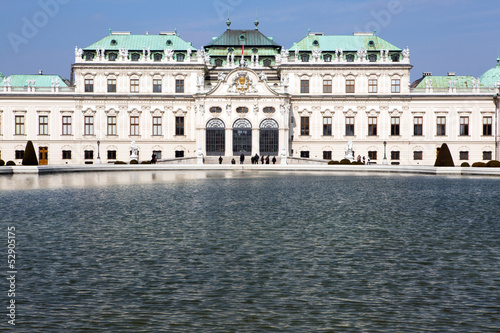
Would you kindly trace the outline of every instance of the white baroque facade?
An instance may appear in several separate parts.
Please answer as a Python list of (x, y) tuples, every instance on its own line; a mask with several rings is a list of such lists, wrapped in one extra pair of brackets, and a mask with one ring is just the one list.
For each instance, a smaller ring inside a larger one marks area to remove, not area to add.
[(76, 48), (71, 82), (55, 75), (14, 75), (0, 79), (0, 158), (20, 164), (27, 140), (33, 141), (42, 164), (68, 164), (129, 162), (131, 141), (139, 147), (139, 161), (148, 161), (154, 153), (161, 162), (173, 160), (196, 163), (197, 152), (201, 150), (206, 162), (215, 161), (222, 155), (225, 163), (240, 155), (288, 156), (287, 163), (344, 159), (346, 143), (353, 142), (354, 158), (364, 157), (372, 162), (405, 165), (433, 165), (438, 147), (447, 142), (456, 164), (498, 159), (500, 64), (479, 78), (464, 76), (433, 76), (426, 72), (423, 78), (410, 83), (410, 50), (398, 48), (371, 33), (356, 33), (352, 36), (326, 36), (320, 33), (310, 33), (287, 50), (257, 30), (233, 30), (229, 29), (198, 50), (174, 33), (162, 33), (158, 35), (134, 35), (117, 31), (84, 49)]

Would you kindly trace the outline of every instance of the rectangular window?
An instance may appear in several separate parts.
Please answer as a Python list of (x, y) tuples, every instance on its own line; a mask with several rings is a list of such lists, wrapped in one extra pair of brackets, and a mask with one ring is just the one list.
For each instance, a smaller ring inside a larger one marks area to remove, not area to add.
[(65, 159), (71, 159), (71, 150), (63, 150), (62, 153), (62, 157), (63, 161)]
[(39, 116), (39, 135), (48, 135), (48, 116)]
[(332, 134), (332, 117), (324, 117), (323, 120), (323, 135), (326, 136), (331, 136)]
[(400, 79), (392, 79), (391, 82), (391, 92), (394, 93), (400, 93)]
[(368, 120), (368, 135), (371, 136), (376, 136), (377, 134), (377, 117), (369, 117)]
[(301, 88), (300, 92), (303, 93), (309, 93), (309, 80), (301, 80), (301, 85), (300, 90)]
[(346, 82), (346, 93), (354, 93), (355, 91), (355, 80), (353, 79), (347, 79)]
[(423, 117), (414, 117), (414, 135), (417, 136), (422, 136), (423, 134)]
[(84, 153), (84, 159), (89, 160), (87, 159), (92, 159), (94, 158), (94, 154), (92, 153), (95, 153), (91, 150), (85, 150)]
[(24, 135), (25, 133), (25, 125), (24, 121), (25, 121), (24, 115), (16, 115), (15, 118), (15, 134), (18, 135)]
[(24, 157), (24, 150), (16, 150), (15, 153), (15, 159), (23, 159)]
[(332, 80), (324, 80), (323, 83), (323, 93), (332, 93)]
[(400, 151), (391, 151), (391, 160), (400, 160)]
[(301, 117), (301, 135), (309, 135), (309, 117)]
[(399, 136), (400, 134), (400, 117), (391, 117), (391, 135), (394, 136)]
[(327, 160), (331, 160), (332, 158), (332, 151), (323, 151), (323, 159)]
[(437, 117), (437, 130), (436, 135), (438, 136), (442, 136), (446, 135), (446, 117)]
[(184, 156), (184, 151), (175, 151), (175, 158), (183, 158)]
[(174, 135), (184, 135), (184, 117), (175, 117), (176, 127), (176, 134)]
[(492, 134), (492, 117), (488, 117), (490, 116), (486, 117), (483, 117), (483, 136), (491, 136)]
[(175, 89), (176, 93), (184, 93), (184, 80), (182, 79), (178, 79), (180, 80), (176, 80), (176, 87)]
[(348, 136), (354, 136), (354, 117), (346, 117), (346, 130), (345, 135)]
[(369, 159), (373, 161), (373, 160), (377, 160), (377, 151), (368, 151), (368, 155)]
[(116, 116), (108, 116), (107, 119), (107, 135), (117, 135), (117, 130), (116, 132), (117, 126), (117, 121)]
[(469, 134), (469, 117), (460, 117), (460, 136), (468, 136)]
[(413, 156), (414, 154), (414, 160), (422, 160), (423, 158), (423, 152), (421, 151), (414, 151)]
[(162, 80), (160, 79), (154, 79), (153, 82), (153, 92), (156, 93), (161, 93), (162, 91)]
[(139, 117), (137, 116), (131, 116), (130, 119), (130, 135), (133, 136), (138, 136), (139, 134)]
[(301, 151), (300, 153), (300, 157), (303, 158), (309, 158), (309, 151)]
[(116, 160), (116, 155), (117, 157), (116, 150), (108, 150), (107, 153), (107, 159), (110, 160)]
[(377, 93), (377, 88), (378, 84), (377, 79), (369, 79), (368, 85), (368, 89), (369, 93)]
[(108, 87), (107, 91), (110, 93), (115, 93), (117, 91), (116, 88), (116, 79), (108, 79)]
[(94, 80), (92, 79), (85, 79), (85, 92), (93, 92), (94, 90)]
[(94, 135), (94, 117), (92, 116), (85, 116), (84, 120), (85, 126), (85, 130), (84, 135)]
[(490, 151), (483, 151), (483, 160), (489, 161), (492, 160), (492, 152)]
[(469, 152), (467, 151), (461, 151), (460, 150), (459, 155), (460, 160), (468, 160), (469, 158)]
[(130, 82), (130, 92), (133, 93), (139, 93), (139, 79), (131, 79)]
[(70, 116), (63, 116), (62, 119), (62, 135), (72, 135), (72, 117)]
[(161, 136), (162, 134), (162, 118), (160, 117), (153, 117), (153, 136)]
[(160, 160), (162, 157), (162, 151), (156, 150), (157, 151), (153, 151), (153, 153), (156, 157), (157, 160)]

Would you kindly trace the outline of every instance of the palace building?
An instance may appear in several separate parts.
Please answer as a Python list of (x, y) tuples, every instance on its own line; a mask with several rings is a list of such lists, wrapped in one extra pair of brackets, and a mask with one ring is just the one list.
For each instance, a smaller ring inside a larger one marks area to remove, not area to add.
[(499, 158), (499, 135), (500, 58), (495, 66), (479, 78), (468, 76), (434, 76), (427, 72), (418, 81), (410, 82), (410, 51), (398, 47), (371, 33), (355, 33), (351, 36), (326, 35), (322, 33), (311, 33), (287, 48), (258, 30), (258, 22), (249, 30), (232, 30), (228, 19), (227, 30), (198, 49), (174, 32), (163, 32), (158, 35), (133, 35), (127, 32), (113, 32), (90, 46), (76, 49), (70, 81), (54, 74), (0, 76), (0, 158), (20, 164), (27, 141), (31, 140), (39, 154), (39, 164), (77, 164), (129, 162), (133, 140), (139, 149), (139, 161), (150, 160), (153, 153), (160, 161), (194, 163), (197, 154), (203, 154), (206, 163), (214, 163), (221, 155), (227, 164), (234, 156), (247, 155), (287, 157), (287, 163), (315, 163), (344, 159), (346, 143), (352, 142), (355, 157), (364, 156), (377, 164), (412, 165), (433, 165), (437, 150), (444, 143), (448, 144), (455, 163), (485, 161)]

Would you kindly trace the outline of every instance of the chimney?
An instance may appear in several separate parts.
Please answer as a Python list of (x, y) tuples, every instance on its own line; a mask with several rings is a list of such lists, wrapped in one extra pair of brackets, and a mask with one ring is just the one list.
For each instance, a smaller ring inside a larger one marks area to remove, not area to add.
[(39, 75), (43, 75), (43, 71), (41, 70), (39, 70)]
[(432, 76), (432, 72), (423, 72), (423, 77), (430, 76)]
[(448, 76), (455, 76), (455, 72), (448, 72)]

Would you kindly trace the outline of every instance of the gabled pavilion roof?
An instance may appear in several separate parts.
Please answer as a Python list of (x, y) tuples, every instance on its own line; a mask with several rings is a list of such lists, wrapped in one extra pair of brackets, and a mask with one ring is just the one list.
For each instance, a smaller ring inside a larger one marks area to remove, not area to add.
[(350, 35), (327, 35), (311, 33), (297, 43), (294, 43), (290, 49), (292, 52), (297, 46), (300, 51), (312, 51), (318, 47), (323, 51), (334, 51), (337, 49), (341, 49), (345, 52), (353, 51), (357, 51), (362, 48), (368, 51), (378, 51), (387, 49), (394, 52), (400, 52), (403, 50), (399, 48), (381, 38), (370, 33), (365, 33)]
[(133, 35), (125, 33), (112, 33), (82, 50), (87, 51), (94, 51), (98, 48), (103, 48), (106, 50), (114, 50), (118, 51), (122, 48), (129, 50), (143, 50), (143, 48), (150, 48), (150, 50), (161, 51), (166, 49), (179, 50), (185, 50), (190, 49), (193, 51), (197, 50), (195, 49), (190, 42), (187, 42), (180, 38), (177, 34), (173, 33), (154, 35)]

